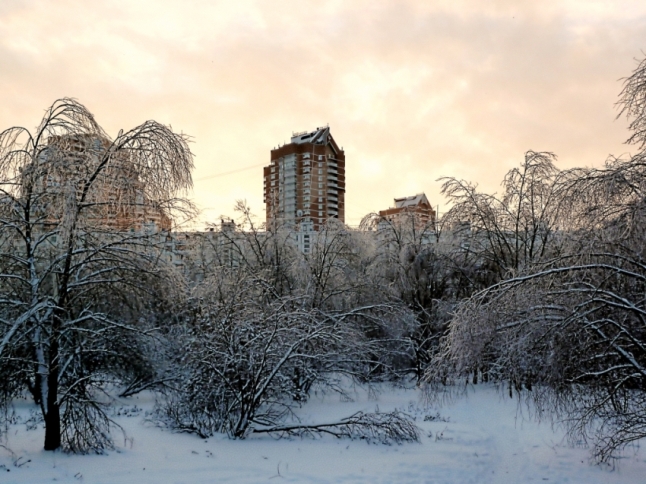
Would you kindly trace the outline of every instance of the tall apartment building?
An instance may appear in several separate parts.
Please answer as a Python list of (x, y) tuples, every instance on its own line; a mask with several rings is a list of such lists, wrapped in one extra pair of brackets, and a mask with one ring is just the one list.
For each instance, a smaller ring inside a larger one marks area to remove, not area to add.
[(268, 226), (274, 221), (279, 221), (294, 227), (305, 225), (317, 230), (330, 218), (336, 218), (345, 223), (345, 156), (331, 135), (329, 127), (322, 127), (310, 132), (294, 133), (289, 144), (284, 145), (271, 151), (270, 165), (263, 168), (264, 182), (264, 201), (266, 205), (266, 218)]

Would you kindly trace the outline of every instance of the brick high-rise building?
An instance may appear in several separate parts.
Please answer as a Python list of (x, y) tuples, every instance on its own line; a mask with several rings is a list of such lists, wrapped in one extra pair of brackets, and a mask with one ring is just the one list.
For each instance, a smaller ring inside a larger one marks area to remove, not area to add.
[(433, 209), (428, 199), (424, 193), (420, 193), (413, 196), (398, 198), (394, 199), (395, 206), (383, 211), (379, 211), (379, 215), (384, 222), (392, 224), (396, 224), (409, 223), (411, 220), (418, 229), (429, 225), (434, 226), (436, 219), (436, 213)]
[(295, 227), (302, 222), (310, 223), (316, 231), (330, 218), (336, 218), (345, 223), (344, 199), (345, 193), (345, 156), (331, 135), (329, 127), (322, 127), (310, 132), (295, 133), (291, 138), (291, 142), (271, 151), (271, 164), (263, 168), (264, 180), (264, 201), (266, 205), (266, 217), (268, 226), (275, 220)]

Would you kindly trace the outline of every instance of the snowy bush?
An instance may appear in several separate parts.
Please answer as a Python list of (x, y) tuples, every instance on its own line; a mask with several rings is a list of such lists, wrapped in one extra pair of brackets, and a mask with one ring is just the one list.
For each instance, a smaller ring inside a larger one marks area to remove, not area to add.
[(249, 432), (270, 430), (291, 415), (293, 407), (306, 399), (313, 384), (332, 384), (340, 373), (365, 380), (388, 361), (387, 345), (365, 335), (370, 330), (404, 315), (397, 306), (382, 304), (359, 307), (344, 311), (324, 311), (312, 304), (310, 296), (276, 296), (264, 280), (251, 277), (239, 279), (223, 275), (216, 281), (207, 281), (199, 295), (190, 301), (183, 320), (169, 337), (169, 359), (178, 376), (172, 387), (160, 401), (157, 415), (160, 420), (176, 430), (196, 433), (204, 437), (220, 431), (234, 438), (244, 438)]

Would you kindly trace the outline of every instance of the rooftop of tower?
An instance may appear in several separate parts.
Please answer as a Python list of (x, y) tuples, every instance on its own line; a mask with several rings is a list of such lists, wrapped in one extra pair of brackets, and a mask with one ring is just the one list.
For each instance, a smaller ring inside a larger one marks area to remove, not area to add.
[(299, 144), (303, 143), (322, 144), (327, 144), (330, 130), (328, 125), (325, 127), (320, 127), (310, 132), (303, 132), (293, 133), (291, 139), (291, 143)]

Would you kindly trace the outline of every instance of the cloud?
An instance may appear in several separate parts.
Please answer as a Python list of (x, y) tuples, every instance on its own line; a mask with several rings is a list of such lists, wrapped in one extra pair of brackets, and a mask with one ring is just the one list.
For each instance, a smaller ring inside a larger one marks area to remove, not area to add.
[(201, 206), (211, 207), (204, 219), (231, 212), (236, 198), (246, 198), (257, 213), (263, 213), (261, 169), (202, 180), (211, 175), (269, 161), (269, 149), (289, 139), (291, 132), (330, 123), (334, 137), (347, 151), (348, 221), (356, 224), (365, 211), (387, 208), (393, 198), (425, 190), (434, 204), (440, 204), (438, 177), (457, 176), (479, 182), (483, 189), (495, 190), (506, 171), (521, 161), (527, 149), (556, 151), (562, 166), (601, 164), (609, 153), (626, 151), (621, 142), (628, 137), (625, 120), (615, 120), (619, 78), (630, 74), (646, 45), (641, 44), (646, 26), (646, 6), (641, 2), (572, 2), (381, 1), (325, 2), (303, 1), (86, 2), (71, 0), (49, 2), (4, 0), (0, 6), (0, 88), (3, 92), (0, 129), (14, 125), (36, 126), (44, 109), (60, 96), (73, 96), (84, 102), (110, 134), (154, 118), (193, 136), (196, 164), (194, 197)]

